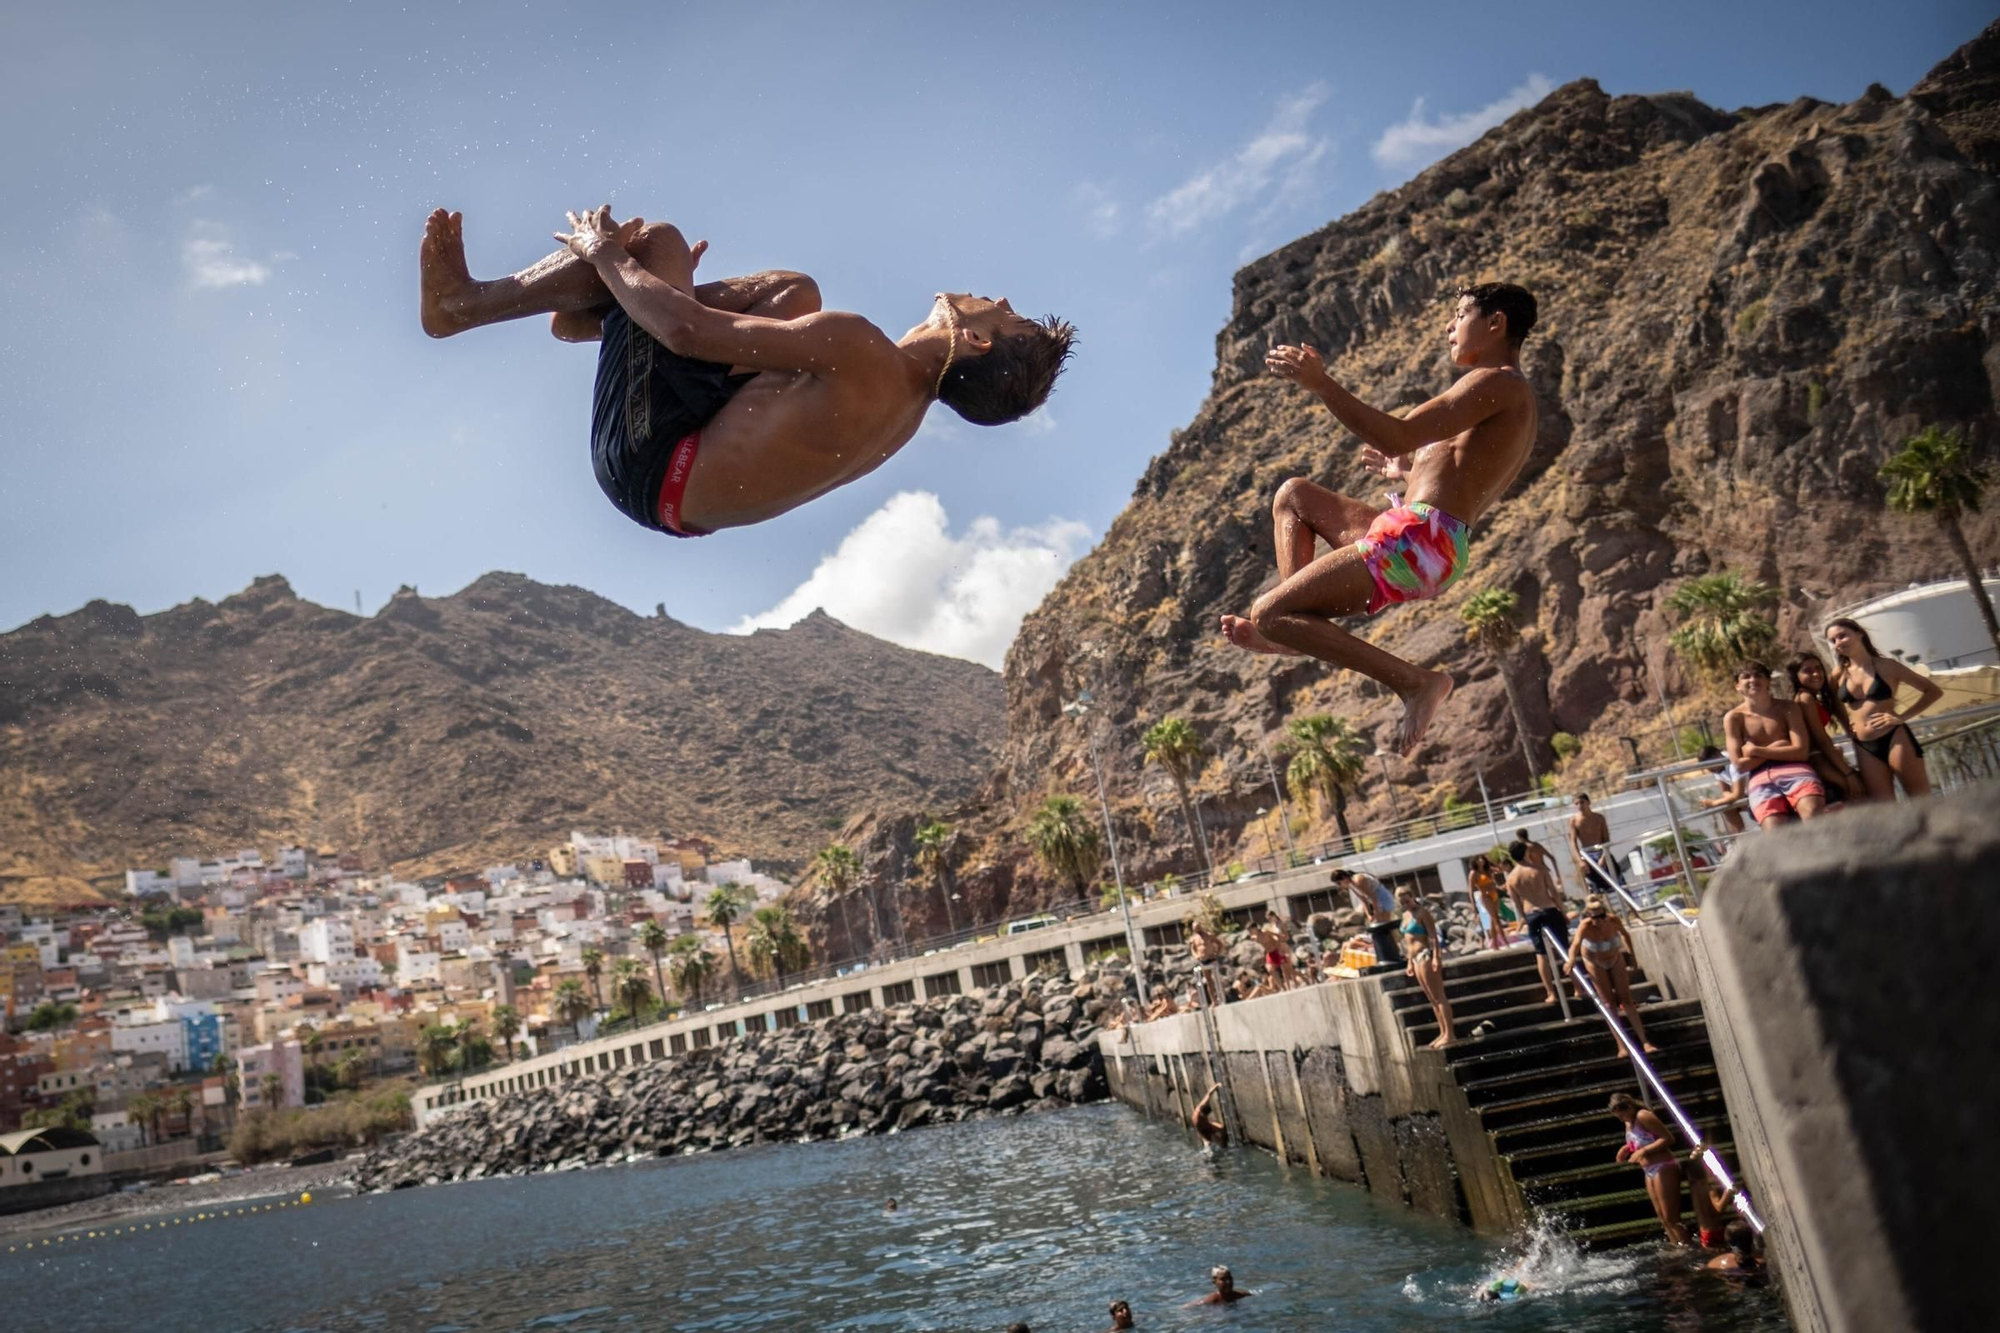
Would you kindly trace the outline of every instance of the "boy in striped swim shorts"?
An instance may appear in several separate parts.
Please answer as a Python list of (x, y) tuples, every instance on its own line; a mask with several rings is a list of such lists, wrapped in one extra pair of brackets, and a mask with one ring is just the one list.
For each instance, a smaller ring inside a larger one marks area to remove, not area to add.
[[(1313, 656), (1372, 677), (1396, 692), (1405, 705), (1396, 748), (1412, 755), (1454, 684), (1447, 673), (1415, 666), (1333, 624), (1334, 617), (1377, 613), (1394, 604), (1437, 597), (1460, 577), (1468, 563), (1470, 526), (1509, 488), (1529, 457), (1539, 425), (1534, 391), (1518, 368), (1521, 345), (1538, 320), (1535, 298), (1513, 283), (1483, 283), (1460, 291), (1445, 332), (1452, 363), (1465, 371), (1447, 391), (1399, 417), (1363, 403), (1329, 377), (1319, 352), (1306, 345), (1275, 346), (1267, 357), (1268, 369), (1314, 393), (1363, 446), (1360, 461), (1367, 472), (1404, 483), (1408, 497), (1392, 493), (1384, 509), (1297, 476), (1280, 485), (1272, 507), (1279, 583), (1255, 601), (1246, 616), (1224, 615), (1220, 626), (1231, 642), (1251, 652)], [(1316, 555), (1322, 539), (1332, 550)]]

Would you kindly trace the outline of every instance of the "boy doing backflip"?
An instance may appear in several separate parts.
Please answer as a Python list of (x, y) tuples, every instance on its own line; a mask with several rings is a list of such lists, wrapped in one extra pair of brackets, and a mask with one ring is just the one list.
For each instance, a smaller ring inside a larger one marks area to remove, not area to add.
[[(1251, 651), (1310, 656), (1369, 675), (1395, 691), (1405, 705), (1396, 748), (1406, 756), (1414, 752), (1453, 684), (1449, 674), (1415, 666), (1335, 626), (1333, 617), (1377, 612), (1392, 604), (1435, 597), (1460, 575), (1466, 563), (1470, 527), (1511, 484), (1528, 459), (1538, 426), (1534, 393), (1518, 367), (1521, 345), (1538, 318), (1534, 296), (1512, 283), (1483, 283), (1461, 291), (1445, 333), (1452, 363), (1467, 370), (1445, 393), (1399, 417), (1364, 404), (1326, 375), (1320, 355), (1308, 346), (1278, 346), (1267, 356), (1267, 368), (1318, 395), (1335, 417), (1364, 443), (1363, 463), (1379, 477), (1405, 480), (1408, 493), (1385, 510), (1299, 477), (1281, 484), (1272, 506), (1279, 583), (1256, 600), (1246, 617), (1223, 615), (1221, 628), (1232, 642)], [(1314, 558), (1319, 538), (1333, 550)]]
[(821, 310), (817, 285), (803, 273), (776, 271), (696, 285), (692, 276), (706, 242), (691, 247), (671, 224), (613, 221), (607, 208), (570, 216), (563, 249), (508, 278), (473, 280), (465, 261), (460, 215), (439, 210), (429, 217), (420, 254), (422, 328), (434, 338), (529, 315), (550, 315), (556, 338), (600, 343), (592, 422), (592, 457), (599, 485), (617, 508), (640, 525), (682, 538), (765, 521), (878, 468), (914, 436), (932, 402), (941, 400), (974, 424), (997, 425), (1019, 419), (1043, 404), (1070, 351), (1074, 328), (1052, 317), (1039, 322), (1015, 314), (1007, 301), (940, 292), (923, 322), (895, 340), (859, 315)]

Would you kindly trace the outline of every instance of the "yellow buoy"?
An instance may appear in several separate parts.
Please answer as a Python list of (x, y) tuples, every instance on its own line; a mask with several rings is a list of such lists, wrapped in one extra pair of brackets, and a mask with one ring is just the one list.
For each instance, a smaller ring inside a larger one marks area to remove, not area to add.
[(310, 1192), (303, 1192), (299, 1200), (300, 1204), (305, 1205), (309, 1205), (312, 1200)]

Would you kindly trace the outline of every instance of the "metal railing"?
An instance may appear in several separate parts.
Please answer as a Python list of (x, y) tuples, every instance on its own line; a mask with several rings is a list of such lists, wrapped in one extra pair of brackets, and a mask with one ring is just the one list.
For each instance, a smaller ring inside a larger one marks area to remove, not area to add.
[(1598, 859), (1601, 848), (1580, 848), (1579, 853), (1585, 867), (1587, 877), (1592, 874), (1630, 908), (1635, 917), (1643, 919), (1648, 912), (1666, 909), (1678, 923), (1689, 930), (1694, 929), (1695, 923), (1670, 898), (1660, 899), (1649, 905), (1642, 905), (1631, 895), (1626, 886), (1607, 870)]
[[(1593, 1004), (1626, 1052), (1642, 1081), (1671, 1115), (1690, 1144), (1702, 1145), (1702, 1165), (1724, 1189), (1735, 1191), (1735, 1207), (1760, 1235), (1766, 1230), (1765, 1223), (1756, 1211), (1747, 1187), (1736, 1180), (1720, 1157), (1668, 1089), (1643, 1052), (1591, 981), (1586, 967), (1573, 969), (1571, 975)], [(1546, 928), (1543, 932), (1545, 946), (1552, 952), (1556, 951), (1556, 939)]]

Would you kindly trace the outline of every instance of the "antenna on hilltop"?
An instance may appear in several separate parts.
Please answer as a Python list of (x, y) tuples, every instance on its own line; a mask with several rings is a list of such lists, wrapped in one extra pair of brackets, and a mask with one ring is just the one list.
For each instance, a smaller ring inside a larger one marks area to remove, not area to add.
[(362, 614), (361, 592), (357, 588), (354, 593), (356, 612), (357, 615)]

